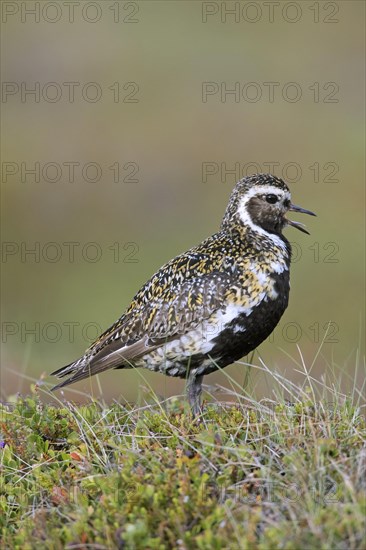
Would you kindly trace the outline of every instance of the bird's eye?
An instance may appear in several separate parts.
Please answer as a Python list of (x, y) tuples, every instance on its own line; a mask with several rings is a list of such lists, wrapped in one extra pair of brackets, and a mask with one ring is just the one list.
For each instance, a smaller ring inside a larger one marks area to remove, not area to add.
[(267, 195), (266, 196), (266, 201), (271, 204), (275, 204), (279, 200), (277, 196), (278, 195), (273, 194), (269, 194)]

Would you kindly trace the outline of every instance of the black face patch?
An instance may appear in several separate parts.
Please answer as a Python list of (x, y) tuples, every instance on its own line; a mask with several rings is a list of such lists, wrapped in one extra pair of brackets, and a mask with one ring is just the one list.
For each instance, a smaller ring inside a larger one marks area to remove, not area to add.
[(270, 233), (276, 233), (280, 234), (285, 224), (284, 216), (284, 212), (279, 203), (273, 204), (268, 203), (265, 198), (253, 197), (248, 201), (247, 210), (253, 223), (259, 226)]

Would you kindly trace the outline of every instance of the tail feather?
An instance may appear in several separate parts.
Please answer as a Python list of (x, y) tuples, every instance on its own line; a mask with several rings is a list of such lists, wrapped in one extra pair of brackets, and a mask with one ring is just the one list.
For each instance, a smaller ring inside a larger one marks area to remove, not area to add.
[(122, 368), (132, 368), (134, 360), (150, 351), (160, 346), (147, 343), (147, 338), (138, 341), (130, 345), (121, 348), (119, 342), (115, 342), (94, 355), (87, 354), (74, 362), (53, 372), (52, 375), (62, 378), (71, 375), (68, 379), (53, 387), (50, 391), (54, 391), (60, 388), (102, 372), (109, 369)]
[(123, 360), (120, 355), (112, 360), (110, 356), (101, 359), (96, 361), (88, 357), (84, 357), (52, 373), (60, 378), (71, 375), (71, 376), (59, 384), (50, 389), (54, 391), (60, 388), (92, 376), (109, 369), (114, 368), (116, 364), (120, 365)]
[(59, 378), (66, 376), (73, 371), (79, 366), (81, 365), (82, 359), (78, 359), (78, 360), (71, 363), (52, 372), (50, 376), (56, 376)]
[[(78, 371), (69, 378), (68, 378), (59, 384), (51, 388), (51, 391), (54, 391), (78, 381), (89, 377), (93, 375), (95, 373), (93, 373), (88, 369), (83, 369), (82, 371)], [(66, 373), (65, 375), (62, 376), (66, 376)]]
[(52, 376), (56, 376), (59, 378), (63, 378), (67, 376), (71, 375), (70, 378), (51, 388), (51, 391), (54, 391), (60, 388), (68, 385), (78, 380), (86, 377), (92, 374), (87, 367), (87, 363), (83, 357), (51, 373)]

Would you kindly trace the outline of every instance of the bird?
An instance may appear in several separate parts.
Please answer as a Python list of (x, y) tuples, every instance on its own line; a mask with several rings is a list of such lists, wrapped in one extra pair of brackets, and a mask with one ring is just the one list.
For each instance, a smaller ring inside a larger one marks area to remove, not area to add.
[(284, 180), (270, 174), (253, 174), (238, 181), (232, 191), (219, 231), (166, 263), (143, 285), (121, 317), (104, 332), (97, 339), (78, 360), (53, 372), (53, 376), (68, 378), (52, 388), (52, 391), (110, 369), (143, 368), (186, 380), (186, 391), (193, 418), (202, 413), (201, 404), (202, 382), (204, 376), (234, 363), (254, 350), (271, 334), (288, 306), (290, 284), (289, 279), (292, 246), (282, 232), (285, 227), (291, 226), (305, 233), (309, 233), (303, 224), (286, 218), (287, 212), (304, 213), (312, 216), (316, 214), (292, 203), (290, 190)]

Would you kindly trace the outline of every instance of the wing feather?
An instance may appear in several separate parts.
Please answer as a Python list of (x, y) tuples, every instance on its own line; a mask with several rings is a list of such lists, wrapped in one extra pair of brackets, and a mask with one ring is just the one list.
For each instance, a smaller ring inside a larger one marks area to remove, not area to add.
[[(163, 266), (138, 292), (123, 316), (119, 319), (92, 344), (83, 357), (75, 362), (52, 373), (60, 378), (71, 375), (68, 379), (51, 389), (56, 389), (112, 368), (131, 367), (136, 359), (193, 328), (209, 318), (212, 314), (224, 305), (227, 300), (231, 282), (235, 279), (235, 263), (232, 258), (233, 269), (221, 269), (217, 262), (212, 262), (212, 256), (203, 242), (200, 246), (175, 258)], [(230, 258), (224, 257), (225, 262), (230, 261)], [(205, 252), (200, 251), (201, 246)]]

